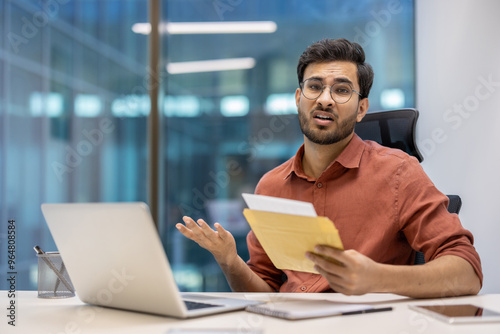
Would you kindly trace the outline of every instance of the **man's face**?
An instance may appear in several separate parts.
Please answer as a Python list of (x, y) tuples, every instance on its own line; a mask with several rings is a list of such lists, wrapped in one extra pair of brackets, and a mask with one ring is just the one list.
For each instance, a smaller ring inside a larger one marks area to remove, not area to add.
[[(314, 100), (307, 99), (301, 93), (301, 88), (297, 89), (295, 96), (298, 110), (300, 127), (305, 137), (310, 141), (317, 144), (328, 145), (336, 143), (352, 136), (354, 129), (355, 123), (363, 118), (368, 108), (368, 99), (362, 99), (359, 95), (354, 92), (352, 96), (348, 102), (341, 104), (336, 103), (332, 98), (330, 92), (330, 87), (325, 87), (320, 96)], [(354, 90), (360, 92), (357, 76), (357, 67), (354, 63), (342, 61), (333, 61), (335, 62), (315, 63), (309, 64), (306, 68), (304, 74), (304, 80), (313, 78), (318, 79), (325, 85), (332, 85), (338, 82), (348, 82)]]

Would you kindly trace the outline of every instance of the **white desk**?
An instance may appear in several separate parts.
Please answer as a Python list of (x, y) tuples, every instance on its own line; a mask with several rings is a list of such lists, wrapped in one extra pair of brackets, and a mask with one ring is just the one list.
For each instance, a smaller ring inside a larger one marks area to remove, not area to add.
[[(312, 334), (325, 333), (392, 333), (403, 334), (414, 333), (418, 334), (425, 333), (500, 333), (500, 323), (471, 325), (449, 325), (408, 309), (408, 304), (418, 304), (471, 303), (500, 311), (500, 294), (428, 300), (413, 300), (394, 295), (376, 294), (349, 297), (339, 294), (279, 294), (279, 297), (327, 299), (344, 302), (363, 303), (375, 303), (378, 307), (390, 305), (395, 309), (391, 312), (331, 317), (309, 320), (291, 321), (258, 315), (241, 311), (187, 320), (183, 320), (91, 306), (84, 304), (77, 298), (51, 300), (37, 298), (36, 291), (17, 291), (15, 327), (8, 325), (7, 308), (10, 302), (6, 291), (0, 291), (0, 304), (1, 314), (0, 333), (49, 333), (53, 334), (114, 333), (120, 334), (135, 333), (165, 333), (171, 328), (216, 329), (220, 328), (245, 329), (262, 329), (263, 333), (308, 333)], [(277, 296), (276, 294), (231, 294), (232, 297), (237, 297), (264, 300)]]

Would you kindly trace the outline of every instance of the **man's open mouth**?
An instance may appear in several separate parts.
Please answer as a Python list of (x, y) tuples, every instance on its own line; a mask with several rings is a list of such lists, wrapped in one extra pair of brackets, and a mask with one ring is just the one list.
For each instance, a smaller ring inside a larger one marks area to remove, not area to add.
[(324, 115), (317, 115), (313, 117), (319, 119), (324, 120), (333, 120), (333, 117)]
[(335, 121), (335, 116), (330, 112), (322, 110), (317, 110), (313, 112), (313, 118), (318, 120), (321, 121), (327, 122), (330, 121), (330, 122)]

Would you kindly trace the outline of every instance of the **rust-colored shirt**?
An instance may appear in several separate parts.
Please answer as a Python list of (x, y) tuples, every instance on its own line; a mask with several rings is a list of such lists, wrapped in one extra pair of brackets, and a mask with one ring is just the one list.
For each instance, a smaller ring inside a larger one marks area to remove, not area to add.
[[(474, 247), (472, 234), (462, 226), (457, 215), (447, 212), (448, 197), (438, 191), (425, 173), (416, 159), (399, 150), (387, 148), (371, 141), (363, 141), (356, 135), (335, 161), (316, 179), (306, 176), (302, 167), (303, 145), (294, 157), (264, 175), (258, 184), (255, 192), (258, 194), (312, 202), (318, 215), (330, 218), (337, 228), (345, 249), (354, 249), (380, 263), (399, 265), (413, 265), (416, 250), (424, 253), (427, 262), (444, 255), (456, 255), (470, 262), (482, 282), (482, 270), (479, 256)], [(281, 292), (325, 292), (332, 291), (325, 279), (317, 274), (277, 269), (272, 263), (256, 238), (252, 231), (246, 236), (250, 257), (248, 266), (275, 289)]]

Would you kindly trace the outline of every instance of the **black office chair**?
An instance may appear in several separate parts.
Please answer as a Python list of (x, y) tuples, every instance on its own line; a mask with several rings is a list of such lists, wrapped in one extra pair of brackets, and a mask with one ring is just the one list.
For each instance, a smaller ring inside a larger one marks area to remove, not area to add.
[(422, 163), (423, 157), (417, 147), (415, 141), (415, 132), (416, 124), (419, 114), (417, 110), (408, 108), (397, 110), (375, 112), (366, 114), (362, 121), (356, 124), (355, 132), (364, 140), (372, 140), (384, 146), (400, 149), (417, 158)]
[[(417, 158), (419, 162), (423, 162), (423, 157), (418, 149), (415, 140), (415, 134), (416, 124), (419, 114), (416, 109), (409, 108), (405, 109), (375, 112), (366, 114), (362, 121), (356, 124), (355, 133), (365, 140), (372, 140), (384, 146), (400, 149)], [(447, 195), (449, 199), (448, 212), (458, 214), (461, 208), (462, 203), (461, 198), (457, 195)], [(421, 264), (425, 263), (424, 254), (417, 251), (414, 264)]]

